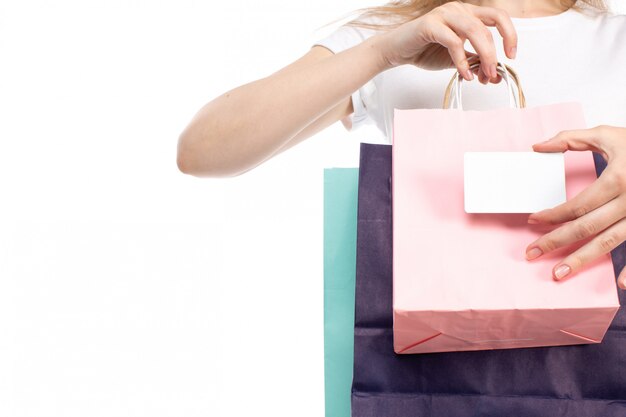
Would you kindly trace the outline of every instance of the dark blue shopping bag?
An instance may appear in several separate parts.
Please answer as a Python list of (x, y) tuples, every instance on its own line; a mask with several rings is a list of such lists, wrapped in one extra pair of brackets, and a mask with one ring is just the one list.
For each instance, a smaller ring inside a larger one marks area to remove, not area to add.
[[(585, 345), (464, 352), (434, 353), (414, 355), (396, 355), (393, 350), (392, 321), (392, 269), (391, 146), (361, 144), (358, 204), (354, 368), (352, 391), (352, 417), (626, 417), (626, 313), (620, 308), (602, 343)], [(616, 272), (621, 271), (626, 259), (626, 249), (623, 243), (611, 253)], [(604, 161), (595, 154), (598, 174), (605, 167)], [(626, 301), (626, 292), (620, 291), (620, 305)], [(450, 261), (454, 262), (454, 254), (450, 253)]]

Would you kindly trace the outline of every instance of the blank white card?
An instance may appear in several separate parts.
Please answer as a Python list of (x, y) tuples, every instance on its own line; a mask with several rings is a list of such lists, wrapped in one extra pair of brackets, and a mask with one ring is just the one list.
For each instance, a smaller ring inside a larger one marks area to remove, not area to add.
[(564, 153), (512, 152), (466, 152), (464, 156), (464, 192), (465, 212), (470, 213), (531, 213), (556, 206), (566, 201)]

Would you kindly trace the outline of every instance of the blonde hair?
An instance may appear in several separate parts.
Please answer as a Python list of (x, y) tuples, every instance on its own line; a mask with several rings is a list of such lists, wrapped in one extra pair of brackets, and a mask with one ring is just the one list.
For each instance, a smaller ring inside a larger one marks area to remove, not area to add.
[[(393, 0), (382, 6), (369, 7), (358, 9), (352, 13), (359, 13), (359, 17), (346, 23), (347, 26), (353, 26), (373, 29), (377, 30), (384, 29), (391, 29), (425, 14), (437, 7), (449, 2), (458, 0)], [(604, 0), (560, 0), (562, 5), (568, 8), (572, 8), (578, 10), (582, 9), (577, 3), (583, 3), (583, 6), (589, 6), (598, 10), (607, 11), (608, 7)], [(370, 17), (386, 19), (385, 23), (374, 23), (366, 21)]]

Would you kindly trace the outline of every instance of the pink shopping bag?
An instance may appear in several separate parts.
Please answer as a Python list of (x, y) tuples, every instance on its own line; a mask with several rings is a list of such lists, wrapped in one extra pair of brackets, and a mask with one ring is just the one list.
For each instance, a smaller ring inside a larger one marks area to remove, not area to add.
[[(444, 107), (455, 101), (458, 108), (395, 110), (392, 158), (393, 232), (393, 307), (394, 349), (396, 353), (415, 353), (512, 348), (593, 343), (601, 341), (619, 306), (614, 271), (608, 254), (571, 278), (558, 282), (552, 279), (552, 268), (567, 252), (563, 249), (530, 262), (525, 259), (525, 247), (547, 230), (527, 224), (527, 214), (467, 214), (464, 209), (464, 188), (463, 165), (465, 152), (533, 151), (531, 145), (549, 138), (562, 130), (586, 128), (580, 103), (565, 103), (525, 108), (523, 93), (512, 68), (499, 64), (499, 71), (509, 85), (512, 107), (483, 111), (465, 111), (461, 109), (460, 78), (457, 73), (446, 92)], [(565, 154), (566, 192), (568, 200), (595, 180), (593, 156), (590, 152), (569, 152)]]

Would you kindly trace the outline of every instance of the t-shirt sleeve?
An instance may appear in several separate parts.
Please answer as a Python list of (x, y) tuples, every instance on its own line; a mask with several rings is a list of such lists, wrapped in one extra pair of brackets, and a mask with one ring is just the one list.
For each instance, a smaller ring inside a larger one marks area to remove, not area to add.
[[(373, 29), (349, 26), (344, 25), (338, 28), (329, 35), (314, 42), (312, 46), (318, 45), (326, 48), (336, 54), (347, 49), (354, 47), (376, 33)], [(351, 98), (353, 107), (353, 113), (341, 120), (344, 126), (348, 131), (353, 131), (365, 124), (372, 123), (372, 119), (368, 113), (368, 108), (367, 104), (368, 100), (373, 98), (372, 96), (375, 89), (373, 81), (371, 80), (351, 94)]]

